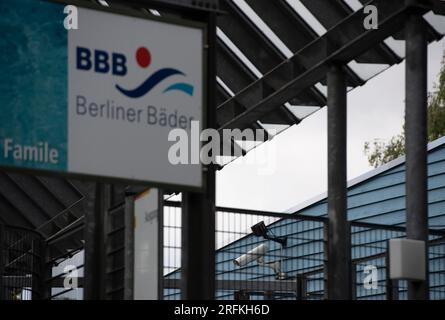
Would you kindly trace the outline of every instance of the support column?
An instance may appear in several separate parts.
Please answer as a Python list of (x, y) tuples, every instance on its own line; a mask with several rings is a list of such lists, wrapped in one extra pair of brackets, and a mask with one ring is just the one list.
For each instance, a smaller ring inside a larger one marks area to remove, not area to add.
[(327, 76), (328, 90), (328, 194), (328, 283), (328, 299), (351, 299), (352, 295), (350, 239), (350, 230), (347, 218), (347, 200), (346, 196), (347, 188), (347, 93), (345, 74), (340, 64), (333, 64), (330, 68)]
[[(214, 187), (209, 186), (210, 190), (203, 194), (195, 193), (183, 193), (182, 200), (182, 249), (181, 288), (182, 299), (193, 300), (210, 300), (214, 299), (215, 284), (215, 220)], [(214, 172), (210, 173), (207, 180), (214, 185)]]
[[(427, 182), (427, 45), (425, 24), (420, 14), (413, 13), (408, 18), (405, 25), (406, 47), (406, 111), (405, 126), (406, 148), (406, 214), (407, 238), (425, 241), (427, 246), (428, 234)], [(408, 281), (408, 299), (428, 299), (428, 281)], [(426, 260), (426, 275), (428, 275), (428, 264)]]
[(101, 183), (88, 183), (84, 208), (85, 208), (85, 220), (84, 235), (85, 243), (84, 266), (84, 300), (96, 300), (103, 299), (105, 295), (105, 254), (104, 233), (105, 193), (105, 185)]
[[(38, 266), (36, 265), (37, 272), (40, 278), (38, 283), (35, 283), (33, 279), (33, 294), (38, 291), (39, 295), (38, 299), (43, 300), (50, 300), (52, 293), (52, 284), (50, 280), (52, 276), (52, 272), (53, 264), (49, 245), (43, 240), (39, 240), (40, 244), (32, 249), (36, 249), (35, 253), (40, 257)], [(35, 299), (33, 296), (32, 298), (34, 301)], [(34, 287), (37, 284), (37, 288)]]
[[(192, 300), (196, 299), (213, 300), (215, 295), (215, 166), (208, 166), (205, 174), (206, 190), (204, 193), (200, 193), (186, 192), (182, 194), (182, 257), (181, 280), (181, 289), (182, 299)], [(207, 72), (207, 128), (216, 128), (216, 63), (215, 59), (216, 55), (215, 51), (216, 33), (216, 13), (209, 13), (208, 22), (208, 58), (209, 60)]]

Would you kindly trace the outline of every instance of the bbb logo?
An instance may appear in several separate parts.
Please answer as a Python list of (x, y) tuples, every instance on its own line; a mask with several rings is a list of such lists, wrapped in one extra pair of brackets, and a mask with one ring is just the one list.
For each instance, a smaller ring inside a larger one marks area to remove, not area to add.
[[(93, 50), (83, 47), (76, 47), (76, 67), (78, 70), (91, 71), (98, 73), (107, 74), (124, 77), (128, 74), (127, 62), (127, 58), (124, 54), (113, 52), (109, 53), (102, 50)], [(175, 76), (187, 76), (182, 71), (172, 68), (162, 68), (153, 73), (143, 82), (135, 88), (131, 89), (126, 89), (117, 84), (115, 85), (116, 89), (124, 95), (130, 98), (139, 98), (145, 95), (155, 87), (166, 79)], [(141, 47), (136, 50), (135, 58), (139, 67), (144, 69), (149, 67), (152, 59), (150, 51), (146, 47)], [(179, 91), (191, 96), (193, 96), (194, 88), (191, 84), (182, 82), (176, 82), (163, 90), (163, 94), (172, 91)]]

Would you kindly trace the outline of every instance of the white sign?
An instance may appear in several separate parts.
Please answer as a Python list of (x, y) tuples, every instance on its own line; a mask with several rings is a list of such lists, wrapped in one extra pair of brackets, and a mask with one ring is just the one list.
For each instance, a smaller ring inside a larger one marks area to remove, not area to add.
[(134, 268), (134, 300), (158, 300), (158, 216), (159, 212), (158, 199), (158, 189), (151, 189), (135, 199), (135, 221), (134, 244), (134, 255), (135, 259)]
[(190, 130), (191, 120), (203, 121), (203, 29), (198, 28), (80, 8), (78, 14), (79, 21), (78, 30), (68, 30), (68, 142), (67, 171), (77, 173), (199, 188), (202, 187), (202, 168), (200, 164), (172, 165), (168, 159), (168, 151), (173, 142), (168, 142), (168, 133), (175, 128)]

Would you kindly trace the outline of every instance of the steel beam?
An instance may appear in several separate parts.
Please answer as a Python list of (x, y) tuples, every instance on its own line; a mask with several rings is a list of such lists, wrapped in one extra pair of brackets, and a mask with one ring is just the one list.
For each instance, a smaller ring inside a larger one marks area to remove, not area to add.
[[(29, 202), (34, 207), (38, 209), (34, 212), (42, 212), (48, 224), (46, 224), (51, 230), (51, 232), (56, 232), (63, 229), (68, 224), (74, 220), (73, 217), (68, 215), (69, 212), (66, 212), (63, 217), (58, 216), (58, 214), (64, 211), (65, 207), (60, 203), (57, 200), (52, 193), (45, 189), (41, 184), (38, 178), (31, 175), (14, 173), (8, 173), (7, 176), (12, 184), (17, 187), (20, 188), (27, 200), (23, 199), (23, 202)], [(40, 230), (45, 229), (40, 226), (39, 225)]]
[[(406, 107), (405, 118), (406, 154), (406, 216), (407, 238), (428, 242), (427, 171), (427, 44), (425, 23), (420, 13), (412, 13), (407, 19), (405, 27), (406, 45)], [(408, 281), (408, 299), (428, 299), (428, 280), (424, 281)], [(426, 254), (426, 279), (428, 274), (428, 254)]]
[(78, 218), (84, 215), (84, 213), (81, 208), (82, 207), (72, 206), (72, 204), (78, 201), (83, 198), (83, 195), (71, 181), (62, 178), (48, 177), (44, 177), (40, 176), (35, 178), (37, 178), (41, 186), (51, 193), (56, 200), (65, 208), (71, 207), (70, 208), (69, 212), (74, 216)]
[(3, 196), (0, 191), (0, 222), (10, 225), (18, 226), (31, 229), (39, 227), (33, 223), (33, 221), (28, 216), (22, 215), (20, 211), (7, 199)]
[[(263, 74), (269, 71), (282, 62), (286, 58), (270, 41), (256, 25), (238, 8), (236, 4), (231, 1), (220, 1), (221, 9), (229, 14), (218, 16), (218, 26), (230, 39), (239, 50), (243, 52), (258, 70)], [(322, 94), (315, 88), (307, 88), (306, 95), (310, 97), (310, 102), (317, 101), (324, 101)], [(290, 103), (297, 104), (295, 101)]]
[[(380, 24), (378, 30), (364, 30), (363, 25), (364, 14), (360, 11), (354, 13), (343, 20), (321, 37), (315, 40), (299, 51), (291, 58), (283, 62), (274, 69), (230, 99), (225, 104), (240, 102), (246, 107), (246, 111), (235, 117), (221, 126), (220, 129), (241, 127), (257, 120), (260, 116), (268, 113), (297, 95), (302, 91), (322, 80), (327, 72), (329, 64), (336, 61), (348, 62), (367, 51), (397, 31), (403, 28), (407, 12), (411, 7), (398, 0), (375, 0), (370, 3), (376, 5), (379, 9)], [(281, 82), (276, 82), (276, 89), (263, 95), (259, 95), (258, 91), (263, 85), (268, 83), (271, 79), (282, 79)], [(306, 68), (303, 72), (297, 73), (289, 80), (281, 74), (287, 70), (291, 69), (296, 65), (302, 65)]]
[(218, 26), (230, 39), (251, 61), (258, 69), (260, 72), (264, 73), (270, 70), (283, 61), (284, 57), (280, 52), (242, 11), (238, 8), (236, 4), (231, 1), (221, 1), (220, 6), (222, 10), (229, 14), (218, 16)]
[(273, 1), (267, 0), (245, 0), (248, 4), (286, 45), (292, 52), (296, 52), (309, 43), (318, 37), (314, 30), (289, 6), (285, 0), (277, 0)]
[(347, 120), (347, 91), (345, 75), (343, 68), (339, 63), (331, 65), (327, 76), (328, 82), (328, 223), (329, 227), (328, 248), (328, 295), (329, 299), (352, 299), (351, 266), (350, 231), (347, 219), (347, 132), (346, 126)]
[(5, 200), (15, 208), (16, 208), (20, 215), (24, 216), (28, 220), (32, 223), (35, 228), (37, 228), (45, 223), (48, 219), (47, 213), (33, 203), (31, 199), (25, 194), (24, 190), (17, 186), (14, 182), (6, 172), (0, 172), (0, 192)]
[(220, 38), (217, 42), (217, 61), (218, 75), (222, 80), (234, 93), (238, 92), (248, 85), (256, 80), (257, 78), (239, 59), (224, 43)]
[[(433, 11), (436, 14), (445, 15), (445, 2), (441, 0), (430, 0), (428, 5)], [(423, 5), (425, 5), (424, 2)], [(431, 7), (432, 5), (432, 8)]]
[(103, 299), (105, 295), (105, 246), (103, 241), (104, 235), (104, 225), (105, 203), (104, 199), (105, 189), (105, 185), (98, 183), (89, 183), (87, 187), (87, 192), (84, 206), (85, 214), (84, 239), (85, 239), (84, 278), (84, 300), (94, 300)]
[[(256, 80), (257, 78), (236, 56), (221, 40), (218, 40), (217, 45), (217, 63), (218, 75), (221, 79), (235, 94)], [(260, 121), (264, 123), (292, 125), (300, 122), (286, 107), (282, 106), (277, 112), (274, 112), (264, 116)], [(245, 108), (240, 104), (230, 105), (226, 105), (226, 108), (219, 109), (217, 115), (217, 123), (224, 123), (245, 110)], [(225, 89), (218, 86), (218, 100), (222, 103), (231, 97), (226, 93), (220, 91)], [(311, 101), (310, 96), (308, 99), (304, 101)]]
[(215, 219), (214, 192), (215, 176), (214, 172), (208, 173), (207, 182), (210, 184), (206, 193), (202, 194), (188, 192), (182, 194), (182, 242), (181, 295), (182, 299), (191, 300), (213, 300), (215, 292)]
[(52, 294), (51, 289), (51, 285), (50, 280), (52, 276), (52, 268), (53, 266), (51, 262), (51, 252), (50, 248), (46, 243), (42, 241), (40, 248), (39, 256), (40, 266), (40, 287), (39, 291), (41, 300), (49, 300)]
[[(231, 40), (251, 61), (258, 69), (263, 74), (271, 70), (286, 59), (285, 55), (277, 48), (273, 44), (264, 34), (249, 18), (236, 4), (230, 1), (221, 2), (221, 8), (230, 14), (219, 17), (218, 21), (218, 25)], [(362, 85), (362, 80), (354, 73), (348, 69), (348, 83), (352, 86)], [(319, 99), (320, 93), (317, 89), (308, 87), (304, 91), (312, 97), (311, 101)], [(276, 79), (270, 76), (268, 83), (274, 90), (277, 89)], [(299, 102), (289, 101), (291, 104), (299, 105)], [(291, 70), (291, 73), (287, 75), (293, 77), (292, 73), (297, 71)], [(278, 80), (287, 74), (282, 73)], [(292, 69), (298, 69), (296, 63)], [(293, 98), (300, 94), (296, 94)], [(299, 64), (298, 68), (301, 69)]]
[[(321, 0), (300, 0), (314, 15), (327, 30), (332, 28), (348, 16), (354, 12), (341, 0), (333, 0), (329, 1)], [(357, 56), (355, 60), (360, 63), (369, 63), (394, 64), (400, 62), (400, 58), (390, 49), (383, 43), (380, 44), (359, 56)]]

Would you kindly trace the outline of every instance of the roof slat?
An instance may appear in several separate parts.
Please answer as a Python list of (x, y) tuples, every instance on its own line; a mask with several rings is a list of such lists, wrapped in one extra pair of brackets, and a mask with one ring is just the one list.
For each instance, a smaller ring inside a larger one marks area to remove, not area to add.
[(284, 43), (294, 53), (318, 37), (318, 36), (302, 18), (283, 0), (274, 1), (266, 0), (245, 0), (249, 5)]
[(30, 200), (23, 192), (19, 187), (12, 182), (5, 172), (0, 172), (0, 192), (9, 205), (13, 207), (23, 216), (36, 228), (45, 223), (48, 219), (46, 213), (44, 212), (34, 204)]
[[(278, 105), (286, 101), (291, 97), (325, 78), (329, 63), (333, 61), (343, 61), (347, 63), (363, 52), (384, 40), (396, 30), (403, 27), (404, 18), (408, 8), (405, 3), (397, 0), (374, 0), (374, 3), (379, 5), (381, 17), (381, 23), (378, 30), (366, 30), (361, 27), (363, 23), (363, 12), (356, 12), (330, 30), (323, 36), (314, 41), (295, 54), (294, 57), (284, 62), (255, 83), (227, 102), (241, 101), (249, 109), (226, 124), (221, 128), (233, 128), (253, 121), (263, 114), (270, 112)], [(263, 85), (268, 83), (270, 78), (283, 80), (281, 86), (272, 91), (262, 95), (260, 91)], [(286, 80), (286, 70), (292, 69), (293, 64), (303, 64), (308, 70)]]
[[(221, 1), (221, 9), (229, 14), (218, 16), (218, 26), (230, 39), (236, 46), (255, 66), (263, 74), (269, 71), (282, 62), (286, 58), (271, 42), (232, 1)], [(301, 103), (307, 105), (317, 103), (317, 105), (324, 105), (325, 101), (324, 97), (314, 88), (308, 88), (305, 93), (298, 101), (290, 101), (290, 103), (295, 104)], [(351, 82), (358, 86), (358, 80), (351, 75)], [(310, 96), (310, 100), (302, 102), (301, 101)]]
[[(331, 29), (341, 21), (351, 14), (354, 12), (341, 0), (332, 0), (328, 1), (322, 0), (300, 0), (320, 22), (326, 29)], [(355, 60), (360, 63), (387, 64), (392, 65), (400, 62), (400, 59), (390, 48), (383, 44), (380, 44), (375, 47), (360, 55)]]
[[(218, 75), (225, 84), (230, 84), (230, 89), (235, 93), (237, 93), (246, 87), (257, 79), (231, 51), (225, 45), (222, 41), (218, 41), (217, 48), (217, 63)], [(286, 107), (281, 106), (277, 111), (263, 117), (260, 120), (266, 123), (292, 125), (300, 121), (288, 111)], [(222, 113), (239, 114), (246, 109), (240, 105), (237, 105), (238, 111), (226, 108), (219, 109), (217, 116), (221, 118), (227, 118), (227, 115), (223, 116)], [(226, 95), (227, 100), (230, 96), (224, 94), (223, 90), (219, 85), (218, 89), (219, 93), (218, 95), (220, 100)]]

